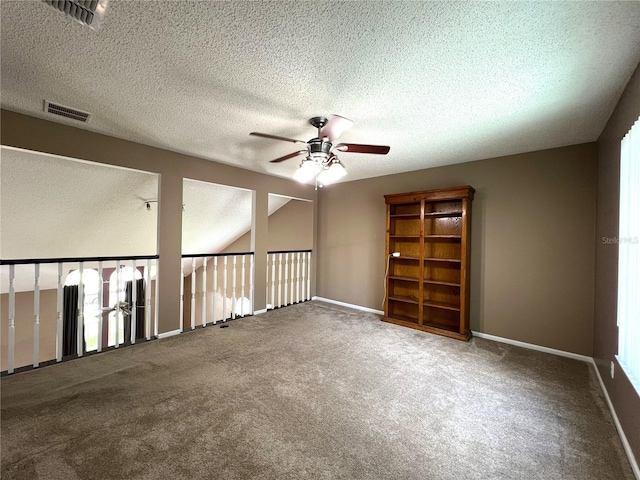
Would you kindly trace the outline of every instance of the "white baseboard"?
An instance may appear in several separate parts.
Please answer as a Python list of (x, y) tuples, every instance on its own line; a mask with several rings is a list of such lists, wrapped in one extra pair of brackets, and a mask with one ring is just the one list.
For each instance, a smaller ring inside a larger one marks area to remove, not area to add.
[(181, 332), (180, 328), (172, 331), (160, 333), (157, 335), (156, 336), (157, 339), (161, 339), (166, 338), (177, 335), (179, 335)]
[(597, 366), (594, 359), (592, 357), (591, 362), (596, 373), (601, 389), (603, 393), (612, 416), (613, 420), (622, 443), (630, 463), (633, 472), (637, 480), (640, 480), (640, 469), (629, 444), (618, 418)]
[(255, 310), (253, 314), (254, 315), (258, 315), (263, 314), (267, 312), (267, 311), (266, 307), (265, 309)]
[(355, 309), (358, 310), (370, 313), (374, 313), (376, 314), (383, 315), (384, 313), (383, 311), (361, 306), (339, 301), (328, 299), (323, 297), (313, 296), (311, 300), (316, 300), (334, 304)]
[(592, 361), (592, 357), (556, 349), (551, 348), (528, 343), (492, 335), (479, 332), (473, 331), (473, 336), (507, 344), (551, 354), (570, 358), (581, 361), (591, 363)]

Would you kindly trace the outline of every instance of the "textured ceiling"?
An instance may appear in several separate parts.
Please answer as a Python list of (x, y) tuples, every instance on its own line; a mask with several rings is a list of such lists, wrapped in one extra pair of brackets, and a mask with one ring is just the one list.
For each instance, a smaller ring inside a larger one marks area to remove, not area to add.
[(152, 255), (156, 254), (157, 205), (147, 212), (144, 200), (158, 198), (158, 175), (126, 169), (110, 167), (2, 147), (0, 167), (0, 212), (1, 218), (0, 259)]
[(271, 165), (268, 160), (297, 150), (295, 145), (248, 136), (252, 130), (307, 140), (316, 132), (306, 122), (313, 115), (340, 114), (356, 122), (339, 140), (347, 142), (389, 144), (392, 151), (386, 156), (345, 153), (341, 157), (349, 172), (344, 181), (596, 140), (640, 58), (640, 2), (351, 2), (271, 2), (111, 1), (99, 32), (81, 26), (40, 1), (1, 1), (1, 101), (4, 108), (47, 118), (42, 109), (46, 99), (93, 113), (86, 129), (290, 178), (297, 166), (296, 160)]

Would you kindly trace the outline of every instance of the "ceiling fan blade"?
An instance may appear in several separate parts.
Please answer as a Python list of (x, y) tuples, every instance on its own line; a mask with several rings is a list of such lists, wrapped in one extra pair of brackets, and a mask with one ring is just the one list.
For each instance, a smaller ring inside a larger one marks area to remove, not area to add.
[(306, 150), (300, 150), (300, 151), (289, 154), (282, 157), (280, 157), (270, 161), (270, 163), (277, 163), (293, 158), (302, 154), (305, 154), (309, 152)]
[(353, 121), (341, 116), (337, 115), (332, 115), (326, 125), (321, 129), (320, 134), (320, 138), (328, 137), (330, 142), (332, 142), (337, 138), (344, 132), (353, 126)]
[(257, 136), (270, 139), (285, 141), (293, 143), (304, 144), (308, 143), (307, 142), (295, 139), (273, 135), (256, 132), (251, 132), (250, 135)]
[(345, 152), (356, 153), (379, 154), (383, 155), (387, 154), (390, 150), (389, 146), (347, 143), (340, 143), (335, 146), (334, 150)]

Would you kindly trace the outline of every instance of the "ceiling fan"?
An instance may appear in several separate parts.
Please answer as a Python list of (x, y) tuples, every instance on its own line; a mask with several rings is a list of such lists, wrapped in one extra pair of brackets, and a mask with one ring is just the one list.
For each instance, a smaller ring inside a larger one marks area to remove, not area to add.
[(301, 140), (251, 131), (250, 135), (304, 145), (306, 148), (270, 161), (272, 163), (278, 163), (302, 155), (306, 155), (294, 177), (301, 182), (306, 182), (316, 177), (316, 183), (321, 186), (332, 182), (344, 176), (346, 172), (335, 152), (361, 153), (386, 155), (390, 150), (390, 146), (348, 143), (342, 143), (334, 144), (335, 140), (345, 131), (352, 127), (353, 121), (338, 115), (332, 115), (330, 119), (320, 116), (311, 118), (308, 122), (318, 130), (317, 136), (306, 142)]

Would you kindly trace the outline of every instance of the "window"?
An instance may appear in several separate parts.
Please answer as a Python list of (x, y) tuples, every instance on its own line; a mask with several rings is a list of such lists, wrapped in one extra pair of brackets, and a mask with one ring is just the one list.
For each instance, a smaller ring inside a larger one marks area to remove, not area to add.
[[(119, 272), (115, 271), (110, 275), (109, 282), (109, 298), (108, 302), (109, 306), (114, 307), (120, 302), (126, 302), (126, 283), (131, 281), (135, 278), (137, 281), (143, 277), (137, 268), (134, 275), (134, 271), (131, 267), (125, 266), (120, 266)], [(116, 321), (118, 326), (118, 344), (123, 344), (125, 340), (124, 336), (125, 334), (124, 317), (119, 309), (110, 313), (108, 319), (108, 345), (113, 347), (116, 343)]]
[[(83, 292), (84, 296), (83, 301), (84, 307), (83, 311), (84, 321), (84, 334), (86, 346), (86, 351), (90, 351), (97, 350), (99, 317), (101, 313), (99, 309), (98, 295), (101, 279), (97, 271), (92, 269), (85, 269), (82, 273)], [(65, 281), (65, 286), (79, 285), (80, 281), (80, 270), (73, 270), (68, 275)]]
[(617, 320), (619, 331), (617, 359), (637, 391), (640, 395), (640, 117), (621, 142), (619, 230), (618, 241), (619, 253), (618, 266), (618, 307)]

